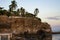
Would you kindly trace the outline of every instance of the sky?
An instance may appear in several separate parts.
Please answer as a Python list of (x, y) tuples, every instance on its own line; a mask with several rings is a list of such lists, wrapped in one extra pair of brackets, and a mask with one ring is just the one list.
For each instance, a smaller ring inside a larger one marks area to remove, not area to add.
[[(31, 12), (29, 13), (34, 13), (34, 9), (37, 8), (39, 9), (39, 15), (38, 13), (37, 17), (41, 18), (42, 22), (46, 22), (50, 24), (53, 31), (60, 31), (60, 0), (16, 0), (16, 1), (18, 5), (17, 7), (20, 8), (22, 7), (26, 9), (26, 11)], [(9, 5), (10, 5), (12, 0), (0, 0), (0, 7), (5, 7), (3, 8), (8, 10), (9, 9)]]

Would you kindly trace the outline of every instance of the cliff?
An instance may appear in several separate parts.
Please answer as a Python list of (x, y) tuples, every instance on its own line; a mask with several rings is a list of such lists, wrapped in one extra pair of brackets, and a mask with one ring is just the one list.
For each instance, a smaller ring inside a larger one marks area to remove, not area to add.
[[(22, 34), (26, 34), (27, 33), (27, 34), (35, 34), (36, 35), (36, 37), (40, 38), (39, 37), (42, 37), (42, 34), (44, 34), (45, 33), (45, 35), (46, 37), (44, 37), (45, 40), (52, 40), (52, 38), (51, 38), (51, 28), (50, 28), (50, 25), (48, 23), (43, 23), (43, 22), (42, 23), (40, 18), (37, 18), (37, 17), (20, 17), (20, 16), (10, 16), (10, 17), (6, 16), (3, 15), (3, 16), (0, 16), (0, 33), (6, 33), (6, 32), (9, 33), (9, 32), (13, 34), (12, 36), (13, 36), (13, 38), (16, 37), (15, 35), (20, 35), (20, 34), (22, 35)], [(45, 32), (43, 33), (43, 32)], [(34, 37), (35, 37), (35, 36)], [(39, 40), (40, 40), (40, 39)]]

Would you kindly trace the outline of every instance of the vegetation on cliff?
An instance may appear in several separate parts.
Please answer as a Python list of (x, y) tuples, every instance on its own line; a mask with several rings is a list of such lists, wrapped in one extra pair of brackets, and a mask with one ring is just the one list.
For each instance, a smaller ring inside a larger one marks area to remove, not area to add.
[[(6, 9), (3, 9), (3, 7), (0, 7), (0, 15), (7, 15), (9, 17), (10, 16), (34, 17), (37, 16), (38, 13), (39, 13), (39, 9), (37, 8), (34, 10), (34, 14), (28, 12), (26, 12), (26, 10), (22, 7), (21, 8), (17, 8), (17, 4), (15, 0), (11, 1), (11, 4), (9, 5), (9, 9), (7, 10)], [(17, 9), (16, 8), (17, 8)]]

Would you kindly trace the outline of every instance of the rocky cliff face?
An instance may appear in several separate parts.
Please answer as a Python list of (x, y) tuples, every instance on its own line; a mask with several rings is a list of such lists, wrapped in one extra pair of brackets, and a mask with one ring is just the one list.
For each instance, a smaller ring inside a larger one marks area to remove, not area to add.
[[(37, 17), (18, 17), (18, 16), (11, 16), (11, 17), (7, 17), (7, 16), (0, 16), (0, 24), (2, 23), (2, 25), (0, 25), (1, 26), (3, 27), (0, 29), (0, 31), (3, 31), (3, 30), (6, 29), (7, 31), (4, 31), (4, 32), (11, 32), (14, 35), (13, 38), (16, 37), (15, 35), (20, 35), (20, 34), (22, 35), (23, 34), (25, 35), (24, 38), (25, 38), (25, 36), (27, 36), (27, 33), (28, 35), (37, 35), (33, 37), (37, 38), (36, 40), (38, 39), (38, 40), (52, 40), (52, 38), (51, 38), (51, 28), (50, 28), (50, 25), (48, 23), (43, 23), (43, 22), (41, 22), (41, 19), (38, 18)], [(3, 29), (4, 26), (3, 26), (3, 24), (6, 24), (6, 27)], [(9, 24), (7, 25), (7, 24)], [(7, 28), (7, 27), (9, 27)], [(0, 32), (0, 33), (2, 33)], [(9, 25), (9, 26), (8, 26)], [(9, 28), (9, 29), (8, 29)], [(18, 36), (17, 36), (18, 37)], [(20, 37), (20, 36), (19, 36)], [(32, 37), (32, 36), (31, 37)], [(31, 40), (32, 40), (32, 39)]]

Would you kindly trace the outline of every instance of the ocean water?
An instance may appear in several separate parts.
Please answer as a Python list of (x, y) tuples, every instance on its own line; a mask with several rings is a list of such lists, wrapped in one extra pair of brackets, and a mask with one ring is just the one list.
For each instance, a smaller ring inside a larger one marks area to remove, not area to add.
[(60, 40), (60, 34), (53, 34), (52, 36), (52, 40)]

